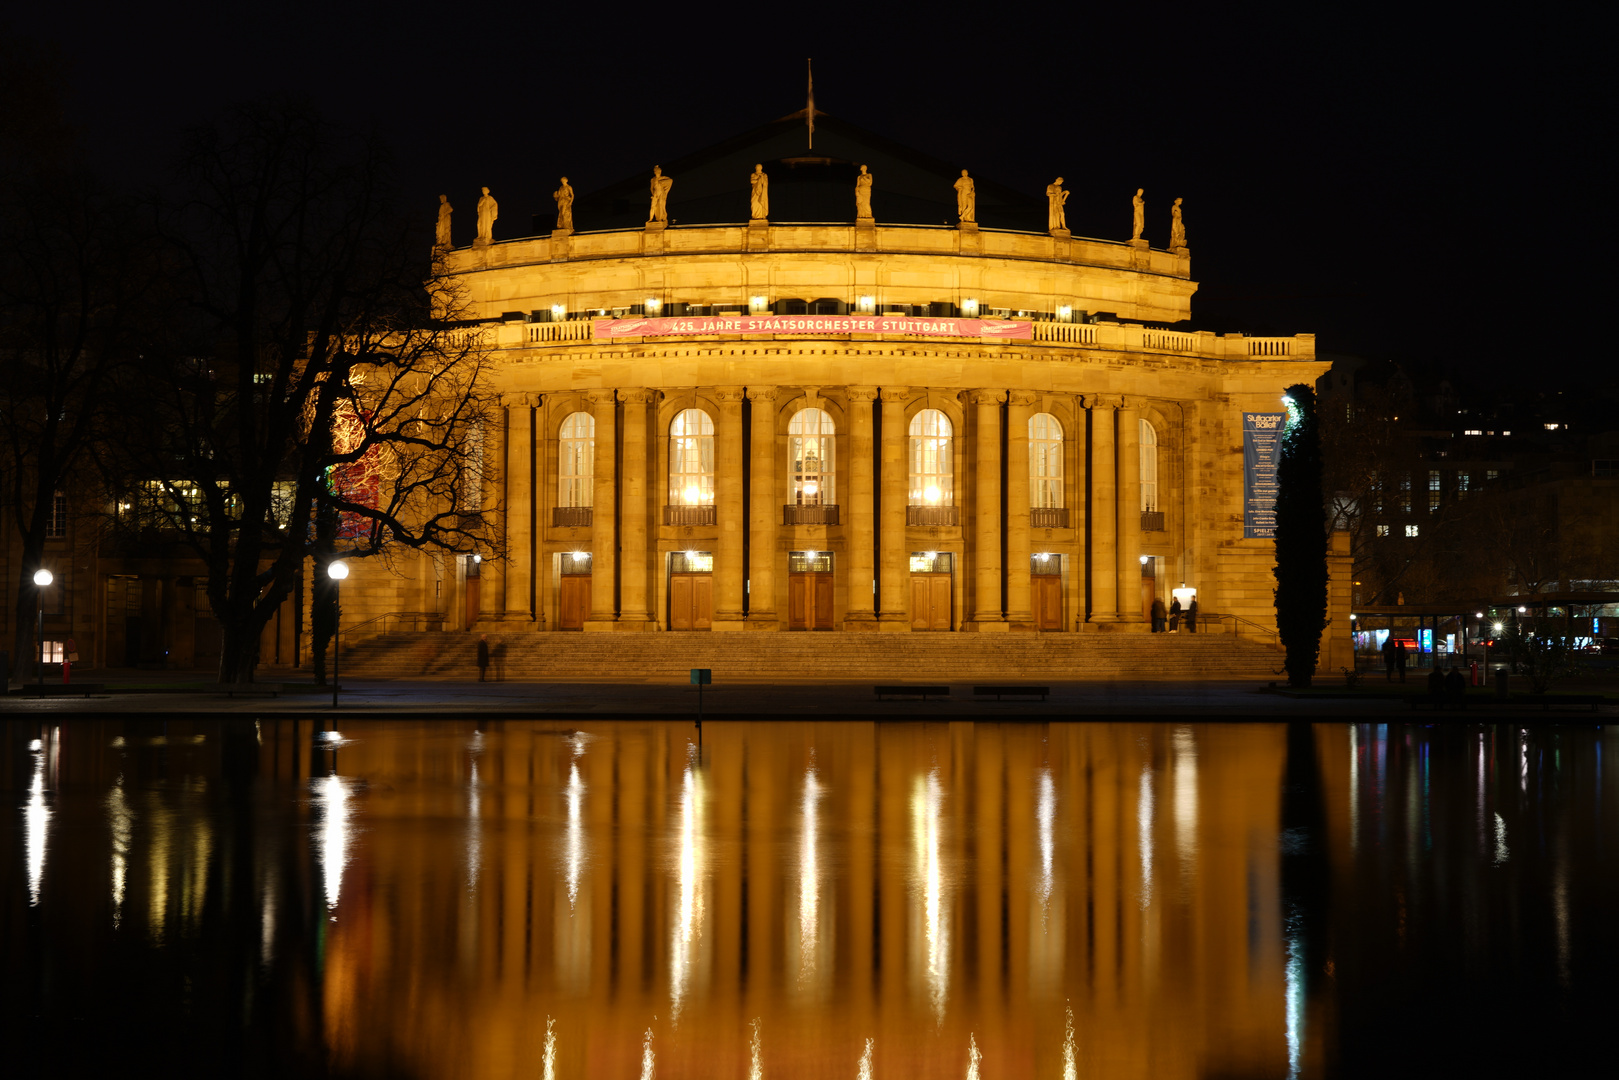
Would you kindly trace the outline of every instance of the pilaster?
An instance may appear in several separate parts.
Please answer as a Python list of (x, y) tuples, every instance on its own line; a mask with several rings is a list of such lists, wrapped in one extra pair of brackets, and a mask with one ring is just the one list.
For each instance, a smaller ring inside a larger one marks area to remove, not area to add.
[(743, 630), (743, 604), (745, 567), (743, 563), (743, 533), (746, 523), (742, 477), (745, 450), (742, 436), (741, 407), (745, 392), (741, 386), (719, 387), (715, 392), (719, 414), (716, 425), (716, 503), (718, 542), (715, 558), (715, 606), (712, 629), (718, 631)]
[(1142, 612), (1141, 581), (1140, 483), (1139, 398), (1124, 398), (1117, 413), (1117, 482), (1116, 493), (1117, 515), (1117, 588), (1119, 621), (1127, 623), (1144, 623), (1146, 619)]
[(591, 403), (594, 422), (591, 607), (584, 629), (588, 632), (612, 631), (616, 628), (617, 537), (616, 530), (617, 466), (617, 404), (615, 391), (607, 388), (588, 391), (586, 396)]
[(1009, 396), (1007, 413), (1006, 570), (1006, 621), (1016, 629), (1033, 629), (1030, 574), (1031, 542), (1029, 506), (1030, 497), (1029, 425), (1035, 394), (1025, 391), (1012, 391)]
[(1090, 550), (1089, 623), (1106, 624), (1116, 622), (1118, 605), (1116, 556), (1117, 540), (1117, 508), (1115, 494), (1115, 413), (1119, 403), (1117, 398), (1096, 396), (1087, 399), (1090, 435), (1090, 486), (1087, 515)]
[(648, 608), (649, 464), (650, 455), (649, 406), (656, 398), (656, 391), (642, 388), (620, 390), (623, 407), (623, 454), (620, 521), (620, 615), (617, 627), (622, 630), (650, 629), (652, 619)]
[(972, 561), (974, 568), (974, 613), (964, 629), (1001, 631), (1007, 628), (1002, 609), (1001, 580), (1001, 490), (1000, 413), (1005, 394), (997, 390), (975, 390), (969, 398), (975, 409), (975, 465), (972, 499)]
[(870, 631), (876, 628), (873, 554), (875, 549), (873, 404), (878, 394), (875, 386), (849, 386), (845, 392), (850, 423), (848, 447), (847, 546), (845, 561), (848, 569), (845, 629)]
[(886, 386), (882, 388), (881, 511), (879, 526), (880, 548), (880, 603), (879, 626), (883, 631), (906, 632), (910, 631), (907, 525), (908, 482), (907, 461), (908, 432), (905, 414), (909, 387)]
[(488, 467), (486, 474), (483, 514), (486, 521), (494, 521), (497, 556), (481, 563), (480, 603), (479, 622), (504, 620), (506, 611), (506, 582), (508, 559), (513, 557), (514, 547), (511, 542), (508, 492), (510, 472), (506, 458), (508, 411), (503, 404), (491, 410), (490, 424), (486, 430), (483, 450)]
[(504, 483), (506, 493), (505, 510), (508, 562), (505, 573), (504, 613), (507, 620), (533, 622), (534, 614), (531, 602), (534, 547), (533, 408), (528, 394), (504, 396), (507, 415), (507, 441)]
[(747, 396), (752, 405), (751, 431), (752, 455), (749, 498), (750, 522), (748, 609), (747, 620), (750, 629), (777, 630), (775, 571), (779, 557), (777, 550), (778, 524), (782, 499), (776, 475), (777, 454), (776, 409), (777, 387), (748, 387)]

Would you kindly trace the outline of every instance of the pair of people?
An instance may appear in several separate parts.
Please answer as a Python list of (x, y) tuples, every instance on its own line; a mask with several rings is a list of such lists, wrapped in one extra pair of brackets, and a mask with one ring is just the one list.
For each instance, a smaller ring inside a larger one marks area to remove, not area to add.
[[(1151, 612), (1152, 633), (1168, 632), (1177, 632), (1183, 611), (1179, 598), (1174, 597), (1167, 611), (1167, 620), (1165, 607), (1161, 598), (1155, 598), (1152, 603)], [(1187, 632), (1195, 632), (1197, 612), (1197, 601), (1194, 597), (1185, 612)]]
[(1403, 640), (1390, 637), (1385, 641), (1381, 651), (1384, 658), (1386, 681), (1392, 681), (1396, 671), (1401, 682), (1406, 682), (1407, 650)]

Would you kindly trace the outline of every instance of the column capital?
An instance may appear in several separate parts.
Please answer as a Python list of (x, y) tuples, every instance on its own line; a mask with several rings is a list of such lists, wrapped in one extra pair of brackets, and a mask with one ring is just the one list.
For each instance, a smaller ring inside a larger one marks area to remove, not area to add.
[(748, 399), (752, 401), (772, 402), (780, 395), (780, 388), (773, 386), (749, 386), (746, 391)]
[(1081, 397), (1087, 408), (1097, 410), (1119, 409), (1123, 407), (1123, 399), (1121, 395), (1086, 394)]
[(880, 389), (884, 403), (904, 403), (908, 398), (911, 392), (910, 388), (905, 386), (885, 386)]
[(616, 402), (616, 393), (615, 389), (598, 388), (586, 390), (586, 398), (593, 403), (598, 404)]
[(523, 393), (503, 393), (498, 396), (500, 405), (508, 409), (519, 409), (531, 406), (530, 395)]
[(844, 397), (851, 402), (872, 402), (878, 397), (878, 388), (874, 386), (859, 385), (844, 387)]
[(655, 401), (658, 391), (646, 388), (629, 388), (621, 391), (622, 400), (627, 404), (644, 405)]
[(1136, 395), (1123, 395), (1120, 399), (1120, 409), (1129, 410), (1139, 412), (1143, 410), (1147, 402), (1146, 398)]
[(720, 403), (731, 404), (740, 403), (744, 398), (745, 392), (743, 387), (738, 386), (715, 387), (714, 396)]
[(1014, 407), (1031, 407), (1037, 399), (1037, 395), (1033, 391), (1015, 390), (1009, 392), (1008, 399), (1010, 405)]
[(968, 392), (968, 398), (975, 405), (981, 406), (1000, 405), (1005, 399), (1005, 392), (999, 390), (977, 389)]

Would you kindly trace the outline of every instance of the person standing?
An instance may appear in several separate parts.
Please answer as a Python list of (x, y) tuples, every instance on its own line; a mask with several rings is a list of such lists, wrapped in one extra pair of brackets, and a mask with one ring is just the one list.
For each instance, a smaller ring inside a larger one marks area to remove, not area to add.
[(1396, 667), (1396, 640), (1391, 636), (1386, 638), (1381, 650), (1385, 666), (1386, 681), (1392, 681)]
[(1198, 612), (1198, 600), (1194, 595), (1186, 611), (1186, 627), (1188, 633), (1195, 633), (1196, 629), (1196, 623)]
[(1173, 633), (1178, 632), (1182, 610), (1182, 606), (1178, 597), (1173, 597), (1169, 610), (1169, 632)]
[(1161, 598), (1155, 597), (1152, 602), (1151, 609), (1151, 632), (1156, 633), (1166, 632), (1166, 611), (1165, 606)]
[(481, 635), (477, 645), (477, 663), (480, 683), (485, 681), (490, 661), (490, 648), (487, 635)]

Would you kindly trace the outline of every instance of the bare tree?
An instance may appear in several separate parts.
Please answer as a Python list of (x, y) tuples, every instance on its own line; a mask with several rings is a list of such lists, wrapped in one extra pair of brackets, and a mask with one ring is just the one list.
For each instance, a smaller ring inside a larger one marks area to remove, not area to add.
[[(490, 551), (490, 530), (478, 499), (485, 480), (480, 435), (490, 406), (484, 349), (477, 331), (457, 324), (462, 299), (437, 264), (423, 281), (427, 247), (395, 210), (390, 157), (376, 141), (336, 128), (301, 106), (246, 107), (191, 137), (181, 170), (185, 193), (160, 214), (166, 250), (174, 260), (177, 296), (189, 314), (143, 379), (138, 409), (127, 413), (121, 442), (136, 511), (182, 541), (206, 566), (211, 609), (221, 625), (220, 681), (252, 681), (260, 633), (298, 582), (305, 558), (384, 556), (399, 547)], [(334, 527), (316, 529), (324, 513)]]

